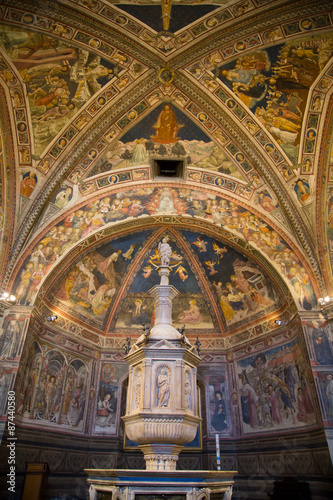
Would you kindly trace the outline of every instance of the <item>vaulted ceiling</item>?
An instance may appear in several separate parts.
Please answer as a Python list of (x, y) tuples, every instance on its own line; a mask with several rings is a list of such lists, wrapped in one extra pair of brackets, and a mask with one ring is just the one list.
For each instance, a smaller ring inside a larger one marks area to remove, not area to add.
[[(114, 333), (124, 337), (152, 320), (154, 309), (148, 290), (157, 283), (158, 241), (166, 236), (173, 250), (171, 283), (180, 291), (173, 317), (176, 326), (185, 323), (192, 335), (215, 336), (241, 342), (245, 330), (255, 335), (273, 330), (275, 318), (291, 318), (296, 311), (317, 309), (317, 298), (332, 293), (331, 196), (331, 113), (333, 32), (330, 2), (265, 0), (165, 1), (130, 1), (119, 3), (106, 0), (29, 1), (3, 0), (0, 7), (0, 90), (2, 213), (1, 277), (3, 288), (16, 294), (18, 305), (34, 306), (41, 319), (54, 312), (58, 315), (57, 327), (99, 344)], [(173, 176), (160, 175), (155, 160), (182, 162), (183, 171)]]

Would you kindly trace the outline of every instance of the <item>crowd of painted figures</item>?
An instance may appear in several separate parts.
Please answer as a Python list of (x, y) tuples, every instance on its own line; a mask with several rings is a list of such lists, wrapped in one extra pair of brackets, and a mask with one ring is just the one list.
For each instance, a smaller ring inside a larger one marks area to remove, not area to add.
[(79, 360), (73, 361), (70, 365), (66, 365), (63, 354), (59, 351), (51, 351), (43, 361), (39, 352), (32, 355), (28, 361), (29, 366), (26, 377), (24, 378), (20, 392), (20, 399), (18, 407), (18, 414), (35, 421), (36, 420), (42, 420), (57, 424), (73, 427), (79, 427), (83, 420), (87, 394), (87, 369), (83, 362)]
[[(286, 344), (237, 362), (236, 366), (239, 382), (239, 398), (242, 415), (244, 433), (303, 426), (312, 424), (315, 420), (314, 409), (311, 399), (311, 388), (300, 346), (297, 339)], [(37, 344), (33, 343), (28, 356), (27, 365), (27, 375), (21, 382), (18, 401), (18, 415), (36, 425), (40, 420), (51, 424), (82, 430), (88, 392), (88, 369), (81, 359), (73, 359), (68, 365), (65, 360), (64, 353), (57, 349), (50, 350), (43, 358)], [(95, 431), (116, 432), (116, 424), (118, 377), (113, 377), (111, 382), (107, 384), (101, 379), (96, 408), (95, 421)], [(214, 387), (211, 392), (210, 411), (210, 424), (214, 432), (227, 432), (230, 426), (227, 416), (227, 408), (223, 391)], [(170, 388), (168, 380), (169, 375), (162, 368), (156, 381), (158, 406), (167, 406)], [(328, 376), (326, 390), (329, 419), (331, 422), (331, 376)]]
[[(119, 58), (111, 63), (86, 50), (71, 46), (63, 40), (31, 31), (25, 31), (17, 27), (0, 25), (0, 45), (7, 53), (17, 68), (26, 87), (26, 93), (29, 100), (35, 139), (35, 152), (41, 154), (44, 149), (80, 107), (107, 83), (118, 71)], [(19, 90), (13, 94), (13, 105), (18, 108), (23, 106), (23, 97)], [(65, 146), (70, 137), (61, 138)], [(20, 126), (26, 130), (26, 124), (21, 122)], [(62, 147), (61, 139), (58, 144)]]
[[(262, 124), (273, 136), (293, 163), (297, 163), (301, 127), (309, 90), (311, 86), (330, 58), (333, 48), (333, 41), (331, 36), (321, 38), (316, 40), (307, 36), (285, 44), (264, 50), (257, 50), (249, 54), (239, 56), (234, 62), (219, 68), (219, 77), (239, 98), (243, 103), (251, 109)], [(312, 153), (316, 136), (316, 130), (310, 128), (307, 133), (305, 147), (307, 153)], [(321, 111), (322, 97), (316, 94), (310, 108), (315, 111)], [(276, 48), (280, 49), (276, 56)]]
[(50, 229), (37, 244), (25, 262), (16, 280), (14, 288), (18, 304), (31, 304), (34, 300), (42, 279), (59, 257), (81, 240), (109, 223), (132, 217), (154, 214), (177, 214), (203, 218), (238, 235), (273, 260), (283, 276), (289, 281), (298, 295), (300, 306), (307, 310), (315, 306), (316, 300), (308, 273), (296, 255), (278, 233), (265, 223), (262, 219), (234, 203), (218, 196), (212, 197), (207, 193), (186, 189), (141, 187), (128, 193), (119, 193), (114, 197), (106, 197), (88, 204), (65, 217), (60, 223)]
[(239, 374), (242, 416), (245, 429), (252, 430), (295, 425), (298, 426), (310, 423), (314, 420), (314, 409), (309, 395), (310, 391), (308, 378), (304, 368), (298, 344), (294, 342), (277, 349), (256, 355), (251, 361), (248, 366), (243, 368)]

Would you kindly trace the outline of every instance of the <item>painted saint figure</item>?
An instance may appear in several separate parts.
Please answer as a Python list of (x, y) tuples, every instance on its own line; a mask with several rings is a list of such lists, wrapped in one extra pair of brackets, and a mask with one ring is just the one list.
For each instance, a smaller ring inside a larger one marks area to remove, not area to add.
[(222, 397), (222, 392), (220, 391), (216, 391), (215, 394), (216, 401), (215, 402), (215, 408), (211, 423), (212, 427), (217, 431), (220, 432), (224, 430), (227, 426), (226, 421), (226, 414), (224, 401)]
[(333, 357), (331, 351), (330, 344), (326, 332), (319, 328), (314, 328), (312, 332), (312, 336), (315, 353), (317, 364), (328, 365), (333, 363)]
[(182, 315), (177, 319), (181, 322), (187, 323), (196, 324), (200, 323), (202, 320), (202, 316), (200, 312), (199, 308), (196, 303), (196, 300), (192, 299), (189, 302), (189, 309), (183, 311)]
[(11, 320), (9, 324), (0, 338), (0, 359), (13, 359), (16, 354), (18, 345), (20, 331), (18, 322), (15, 320)]
[(7, 384), (8, 382), (4, 373), (4, 370), (1, 366), (0, 368), (0, 416), (2, 416), (5, 404), (7, 397)]
[(295, 184), (294, 189), (297, 195), (298, 200), (302, 203), (305, 203), (306, 201), (310, 196), (310, 188), (309, 184), (301, 179), (298, 179)]
[(161, 213), (177, 213), (175, 209), (174, 203), (173, 199), (172, 194), (169, 188), (163, 188), (161, 192), (157, 211)]
[(138, 165), (143, 163), (147, 161), (147, 153), (146, 148), (144, 143), (142, 143), (140, 139), (138, 139), (133, 149), (132, 156), (130, 160), (130, 164), (134, 165)]
[(328, 406), (328, 421), (333, 424), (333, 376), (332, 374), (328, 374), (326, 378), (327, 382), (326, 391)]
[(26, 175), (24, 175), (20, 185), (20, 194), (28, 198), (29, 198), (35, 188), (35, 187), (37, 183), (37, 177), (35, 173), (34, 172), (30, 172)]
[(166, 104), (163, 109), (159, 115), (157, 120), (153, 127), (155, 130), (155, 135), (151, 136), (151, 139), (155, 142), (163, 144), (174, 143), (178, 141), (179, 139), (177, 135), (178, 130), (184, 126), (177, 123), (176, 117), (169, 104)]
[(114, 409), (110, 400), (112, 395), (108, 393), (104, 396), (103, 401), (100, 398), (98, 405), (97, 418), (97, 422), (99, 426), (103, 427), (107, 426), (112, 418), (114, 410)]

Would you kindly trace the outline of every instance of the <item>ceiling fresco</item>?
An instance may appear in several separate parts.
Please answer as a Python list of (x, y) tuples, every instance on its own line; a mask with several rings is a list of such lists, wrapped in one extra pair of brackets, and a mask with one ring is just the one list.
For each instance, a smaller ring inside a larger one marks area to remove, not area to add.
[[(40, 156), (52, 140), (82, 106), (97, 92), (112, 79), (117, 78), (124, 68), (120, 63), (127, 60), (125, 54), (115, 53), (111, 62), (87, 50), (71, 46), (66, 41), (47, 36), (42, 34), (15, 28), (11, 26), (0, 25), (0, 44), (17, 69), (25, 86), (30, 109), (35, 148), (34, 152), (36, 157)], [(20, 91), (14, 91), (12, 95), (15, 108), (21, 108), (24, 99)], [(19, 133), (25, 133), (28, 129), (23, 117), (17, 126)], [(71, 137), (72, 131), (68, 138), (58, 141), (59, 148), (64, 148)]]
[[(192, 6), (188, 5), (172, 5), (170, 11), (172, 11), (172, 16), (168, 28), (168, 32), (175, 33), (178, 31), (217, 9), (219, 5), (211, 5), (207, 4), (205, 5), (196, 5)], [(161, 32), (165, 31), (163, 24), (163, 19), (161, 15), (161, 5), (140, 5), (120, 4), (116, 4), (116, 6), (125, 12), (136, 18), (157, 32)]]
[[(246, 181), (244, 174), (237, 161), (231, 160), (219, 145), (212, 141), (206, 133), (186, 115), (171, 103), (158, 106), (126, 133), (118, 141), (114, 141), (93, 168), (88, 172), (88, 176), (113, 169), (119, 169), (149, 163), (151, 156), (170, 157), (185, 157), (188, 165), (218, 172)], [(207, 115), (203, 112), (199, 118), (204, 123), (207, 119)]]
[[(141, 330), (143, 324), (154, 325), (154, 300), (148, 291), (159, 283), (160, 279), (157, 271), (162, 262), (157, 244), (163, 236), (167, 239), (172, 248), (170, 283), (180, 292), (173, 304), (173, 323), (177, 328), (186, 324), (187, 330), (208, 333), (222, 331), (226, 332), (270, 315), (280, 309), (284, 305), (284, 300), (276, 287), (255, 262), (232, 248), (211, 237), (189, 231), (156, 233), (151, 230), (136, 233), (110, 241), (95, 249), (87, 252), (65, 273), (61, 272), (61, 278), (55, 280), (55, 286), (45, 293), (44, 299), (48, 306), (71, 318), (101, 331), (124, 334)], [(29, 302), (34, 284), (39, 277), (35, 271), (33, 283), (22, 300)]]
[[(256, 116), (279, 144), (293, 164), (297, 164), (300, 138), (300, 132), (309, 89), (319, 74), (325, 67), (332, 54), (333, 46), (333, 37), (328, 35), (319, 37), (314, 41), (311, 36), (299, 38), (295, 41), (284, 44), (279, 44), (265, 50), (256, 51), (243, 56), (238, 57), (236, 61), (218, 67), (215, 73)], [(306, 153), (313, 153), (313, 146), (317, 130), (309, 128), (306, 135)], [(321, 111), (322, 101), (320, 94), (314, 97), (311, 108), (315, 111)], [(311, 27), (311, 20), (308, 20), (307, 26)]]
[[(186, 323), (193, 335), (240, 336), (248, 319), (252, 328), (265, 325), (292, 306), (303, 312), (317, 310), (319, 297), (332, 294), (332, 202), (333, 180), (330, 169), (333, 162), (329, 142), (332, 135), (333, 43), (332, 14), (326, 2), (271, 0), (191, 2), (174, 0), (165, 2), (143, 1), (78, 0), (61, 3), (61, 10), (34, 0), (23, 6), (19, 0), (3, 0), (0, 7), (0, 195), (1, 281), (16, 296), (18, 306), (35, 307), (44, 318), (44, 310), (57, 311), (60, 326), (84, 329), (96, 338), (137, 334), (143, 323), (151, 322), (155, 311), (148, 290), (156, 283), (157, 243), (164, 230), (168, 234), (175, 256), (172, 279), (180, 292), (173, 319), (177, 328)], [(156, 172), (154, 161), (169, 159), (183, 161), (183, 175), (162, 179)]]
[[(300, 287), (307, 290), (299, 301), (299, 305), (306, 309), (311, 309), (316, 305), (316, 300), (307, 270), (288, 243), (262, 218), (237, 204), (219, 196), (212, 196), (204, 192), (164, 186), (152, 188), (143, 186), (128, 192), (119, 191), (116, 197), (107, 196), (92, 202), (69, 214), (54, 226), (39, 239), (26, 257), (25, 261), (16, 277), (14, 288), (19, 303), (31, 305), (36, 295), (38, 287), (36, 279), (41, 280), (61, 256), (83, 239), (87, 238), (105, 226), (131, 218), (139, 218), (151, 215), (189, 215), (209, 222), (239, 236), (274, 262), (282, 273), (284, 279), (289, 281), (295, 293), (298, 294)], [(270, 196), (264, 194), (260, 201), (266, 213), (270, 213), (273, 203)]]

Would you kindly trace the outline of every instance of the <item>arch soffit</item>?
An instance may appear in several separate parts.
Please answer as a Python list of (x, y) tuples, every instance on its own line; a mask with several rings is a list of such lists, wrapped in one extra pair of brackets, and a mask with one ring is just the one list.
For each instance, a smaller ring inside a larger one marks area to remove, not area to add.
[[(198, 231), (218, 239), (222, 244), (226, 244), (260, 265), (264, 271), (275, 284), (285, 297), (289, 304), (294, 296), (297, 308), (297, 294), (290, 282), (281, 272), (279, 268), (275, 266), (273, 261), (254, 246), (246, 241), (240, 234), (236, 235), (221, 228), (208, 221), (199, 218), (182, 216), (152, 216), (148, 217), (119, 222), (96, 232), (80, 242), (68, 252), (57, 260), (54, 266), (44, 277), (37, 297), (39, 306), (50, 289), (55, 285), (78, 260), (103, 244), (121, 237), (148, 229), (152, 229), (162, 235), (164, 231), (172, 231), (172, 227), (177, 230)], [(303, 256), (296, 248), (294, 253), (305, 268), (311, 279), (315, 289), (318, 294), (318, 285), (311, 271), (311, 266), (304, 265)], [(126, 287), (127, 283), (125, 279), (122, 289)], [(119, 292), (119, 298), (124, 292)]]

